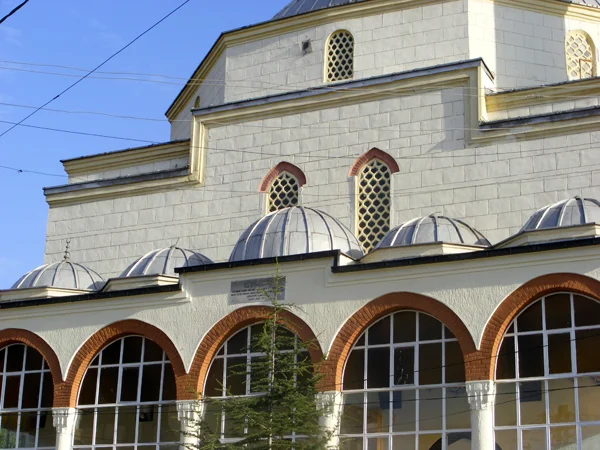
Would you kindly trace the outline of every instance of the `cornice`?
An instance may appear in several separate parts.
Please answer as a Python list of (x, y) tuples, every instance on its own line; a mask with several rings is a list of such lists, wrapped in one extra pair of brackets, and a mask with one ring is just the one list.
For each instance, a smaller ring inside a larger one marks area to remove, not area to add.
[(492, 2), (503, 6), (513, 7), (526, 10), (541, 13), (559, 16), (577, 20), (582, 20), (590, 22), (600, 22), (600, 8), (596, 8), (570, 3), (560, 0), (551, 1), (545, 0), (492, 0)]

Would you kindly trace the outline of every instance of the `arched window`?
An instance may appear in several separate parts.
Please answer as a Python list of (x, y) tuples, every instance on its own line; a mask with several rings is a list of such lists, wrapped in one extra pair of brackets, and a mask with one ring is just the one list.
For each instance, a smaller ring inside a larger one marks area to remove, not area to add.
[(518, 315), (509, 328), (502, 341), (496, 367), (496, 381), (495, 432), (497, 448), (509, 449), (595, 449), (600, 447), (600, 337), (600, 304), (588, 298), (568, 293), (557, 293), (538, 300)]
[(267, 213), (277, 211), (289, 207), (298, 205), (300, 201), (300, 188), (306, 184), (306, 177), (300, 168), (288, 162), (280, 162), (277, 166), (270, 170), (260, 183), (259, 192), (266, 192), (266, 209)]
[(337, 30), (328, 39), (326, 47), (326, 69), (325, 82), (331, 82), (352, 79), (354, 74), (354, 37), (348, 30)]
[(103, 448), (152, 449), (177, 449), (180, 436), (175, 404), (176, 392), (174, 373), (170, 363), (162, 349), (152, 341), (139, 336), (129, 336), (120, 339), (105, 347), (95, 358), (87, 369), (82, 382), (78, 399), (78, 415), (74, 440), (74, 448), (97, 449)]
[(22, 344), (11, 344), (0, 351), (0, 448), (41, 449), (54, 449), (56, 436), (51, 410), (53, 403), (53, 382), (49, 367), (39, 352), (32, 348)]
[(596, 71), (595, 50), (594, 44), (590, 36), (585, 32), (581, 30), (568, 31), (565, 42), (567, 74), (569, 80), (576, 80), (594, 77)]
[(342, 448), (350, 450), (425, 449), (457, 449), (470, 448), (470, 411), (466, 393), (463, 356), (457, 339), (440, 321), (424, 313), (403, 310), (383, 318), (371, 325), (354, 344), (345, 365), (342, 388), (344, 400), (343, 412), (341, 420)]
[[(253, 325), (243, 329), (230, 338), (219, 350), (212, 362), (206, 381), (203, 393), (205, 398), (226, 398), (229, 394), (239, 396), (261, 395), (254, 387), (255, 383), (252, 374), (252, 364), (264, 360), (264, 354), (257, 351), (256, 340), (263, 331), (264, 323)], [(220, 434), (223, 441), (228, 442), (235, 441), (239, 436), (228, 421), (224, 414), (209, 403), (205, 412), (206, 423), (215, 434)], [(282, 336), (287, 336), (287, 340), (294, 343), (287, 349), (282, 349), (280, 353), (294, 353), (294, 363), (301, 357), (309, 358), (308, 353), (298, 346), (298, 338), (292, 333), (282, 328), (278, 328)], [(288, 438), (295, 441), (295, 436), (293, 432)]]

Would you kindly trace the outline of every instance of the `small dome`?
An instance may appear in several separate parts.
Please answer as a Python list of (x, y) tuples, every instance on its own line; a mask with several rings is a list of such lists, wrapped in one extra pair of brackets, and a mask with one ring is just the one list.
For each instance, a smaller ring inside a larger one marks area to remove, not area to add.
[(79, 264), (71, 262), (69, 258), (65, 257), (63, 261), (55, 263), (43, 265), (29, 272), (23, 276), (13, 285), (11, 289), (17, 289), (47, 287), (82, 290), (97, 290), (102, 287), (104, 280), (98, 273)]
[(183, 267), (212, 264), (211, 260), (200, 253), (193, 251), (172, 246), (172, 247), (152, 251), (136, 260), (121, 274), (121, 278), (148, 275), (163, 275), (176, 276), (174, 268), (179, 267)]
[(434, 214), (428, 216), (412, 219), (390, 230), (376, 248), (385, 248), (439, 242), (458, 244), (482, 246), (491, 246), (490, 242), (479, 232), (462, 221)]
[(244, 231), (236, 244), (230, 257), (230, 261), (238, 261), (310, 253), (338, 249), (352, 257), (358, 258), (362, 256), (362, 251), (357, 239), (348, 229), (337, 220), (326, 213), (308, 207), (294, 206), (270, 213), (253, 224)]
[(595, 199), (587, 198), (575, 197), (545, 206), (533, 214), (522, 228), (521, 232), (550, 228), (574, 226), (589, 223), (596, 223), (600, 224), (600, 202)]

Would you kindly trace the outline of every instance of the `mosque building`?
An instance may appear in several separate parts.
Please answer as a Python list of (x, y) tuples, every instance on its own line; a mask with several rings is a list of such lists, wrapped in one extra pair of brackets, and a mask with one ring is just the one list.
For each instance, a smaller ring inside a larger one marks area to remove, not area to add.
[[(331, 447), (350, 450), (590, 450), (600, 448), (600, 83), (595, 42), (600, 42), (600, 2), (587, 0), (293, 0), (269, 21), (222, 33), (166, 112), (172, 128), (169, 142), (62, 161), (69, 183), (44, 189), (49, 208), (44, 265), (24, 275), (0, 296), (0, 448), (48, 450), (176, 450), (189, 445), (196, 396), (221, 396), (233, 362), (257, 357), (242, 344), (270, 313), (259, 292), (280, 268), (284, 302), (299, 305), (288, 325), (299, 339), (319, 342), (310, 354), (323, 372), (322, 395), (334, 404), (322, 423), (334, 430)], [(224, 420), (221, 431), (223, 443), (233, 439)], [(241, 395), (250, 394), (245, 386), (231, 386)]]

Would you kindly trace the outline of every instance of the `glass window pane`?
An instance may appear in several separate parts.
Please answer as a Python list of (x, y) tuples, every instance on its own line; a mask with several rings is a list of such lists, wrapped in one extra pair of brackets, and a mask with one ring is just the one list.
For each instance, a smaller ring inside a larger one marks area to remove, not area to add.
[(25, 346), (21, 344), (16, 344), (14, 345), (10, 345), (7, 349), (8, 352), (6, 364), (6, 372), (15, 372), (23, 370), (23, 364), (24, 352)]
[(367, 393), (367, 402), (366, 406), (367, 420), (367, 433), (377, 433), (388, 432), (389, 428), (390, 414), (389, 415), (390, 401), (390, 392), (375, 392)]
[(575, 396), (574, 379), (560, 379), (558, 380), (548, 380), (549, 411), (550, 423), (556, 423), (575, 422)]
[(171, 364), (165, 364), (164, 368), (163, 385), (162, 401), (168, 401), (176, 399), (176, 385), (174, 373), (173, 369)]
[(340, 449), (343, 450), (363, 450), (363, 441), (362, 437), (342, 437), (340, 441)]
[(178, 420), (177, 410), (175, 405), (162, 405), (161, 410), (160, 442), (178, 442), (180, 438), (180, 424)]
[(203, 395), (210, 397), (217, 397), (222, 395), (223, 389), (223, 381), (224, 359), (214, 359), (211, 365), (207, 378)]
[(144, 348), (144, 362), (155, 362), (163, 360), (163, 352), (162, 348), (152, 341), (148, 339), (145, 339)]
[(139, 407), (139, 415), (138, 424), (139, 428), (138, 435), (138, 442), (143, 443), (157, 442), (158, 418), (158, 406), (154, 405), (144, 405)]
[(577, 364), (578, 373), (595, 372), (600, 372), (600, 359), (598, 356), (598, 350), (600, 347), (600, 332), (599, 328), (594, 330), (576, 331), (576, 342)]
[(542, 335), (528, 335), (526, 336), (518, 336), (518, 342), (519, 350), (518, 354), (519, 362), (519, 375), (524, 378), (529, 377), (544, 376), (544, 352), (543, 339)]
[(82, 385), (80, 389), (79, 400), (78, 405), (91, 405), (95, 404), (96, 395), (97, 375), (98, 369), (88, 369), (84, 377)]
[(447, 429), (470, 429), (470, 408), (467, 395), (466, 388), (461, 386), (461, 387), (446, 388), (446, 425)]
[(509, 450), (517, 450), (517, 430), (496, 430), (495, 435), (496, 449)]
[(125, 367), (122, 372), (121, 401), (126, 402), (133, 402), (137, 401), (138, 395), (138, 387), (139, 371), (139, 367)]
[(442, 344), (422, 344), (419, 348), (419, 368), (418, 377), (420, 385), (435, 384), (442, 384)]
[(9, 414), (1, 414), (0, 439), (0, 448), (16, 448), (17, 435), (16, 435), (18, 420), (18, 413), (11, 413)]
[(419, 427), (423, 430), (438, 430), (442, 428), (443, 405), (442, 402), (442, 389), (439, 388), (435, 389), (422, 389), (418, 391), (420, 399), (419, 406)]
[(115, 403), (117, 398), (117, 389), (119, 368), (115, 367), (110, 368), (102, 368), (100, 372), (100, 383), (98, 400), (98, 404), (104, 404)]
[(43, 383), (42, 394), (41, 407), (45, 408), (49, 408), (53, 406), (53, 382), (51, 373), (46, 372), (43, 376)]
[(600, 426), (596, 425), (597, 426), (584, 426), (581, 428), (582, 442), (582, 450), (597, 450), (600, 446)]
[(546, 431), (543, 427), (542, 429), (523, 430), (522, 435), (522, 445), (523, 449), (532, 450), (547, 450), (546, 441)]
[(394, 343), (412, 342), (416, 341), (416, 313), (412, 312), (402, 312), (394, 314), (393, 332), (394, 334)]
[(447, 342), (445, 345), (445, 382), (450, 383), (465, 382), (465, 367), (461, 349), (458, 342)]
[(137, 406), (132, 406), (130, 407), (122, 407), (118, 409), (117, 443), (135, 443), (135, 438), (137, 418)]
[(365, 350), (361, 349), (356, 349), (351, 352), (346, 364), (344, 373), (343, 386), (344, 390), (361, 389), (364, 387), (364, 354)]
[(517, 425), (517, 416), (516, 412), (518, 405), (516, 400), (517, 396), (516, 391), (516, 383), (498, 383), (496, 386), (495, 411), (495, 426), (512, 426)]
[(341, 433), (346, 434), (363, 434), (363, 426), (364, 420), (363, 415), (364, 399), (364, 395), (362, 394), (344, 394), (344, 403), (341, 421)]
[(437, 449), (442, 448), (443, 443), (442, 442), (442, 438), (441, 434), (422, 434), (418, 436), (418, 450), (426, 450)]
[(390, 383), (390, 352), (389, 348), (377, 348), (368, 350), (367, 384), (367, 388), (378, 388), (389, 387)]
[(33, 373), (31, 374), (24, 374), (24, 383), (22, 397), (22, 403), (21, 408), (26, 409), (39, 408), (39, 400), (41, 377), (41, 373)]
[(394, 378), (393, 383), (396, 385), (410, 385), (414, 384), (414, 347), (402, 347), (394, 349)]
[(515, 358), (516, 358), (514, 342), (514, 337), (505, 337), (500, 348), (497, 359), (496, 379), (500, 380), (505, 379), (512, 379), (516, 378), (515, 371)]
[(355, 345), (357, 347), (366, 345), (365, 344), (365, 334), (364, 332), (356, 342)]
[(390, 342), (390, 317), (388, 316), (378, 321), (374, 324), (369, 327), (368, 332), (368, 345), (372, 345), (387, 344)]
[(228, 395), (246, 395), (246, 367), (247, 361), (246, 357), (227, 358), (227, 367), (226, 390)]
[(159, 396), (161, 384), (161, 379), (162, 365), (148, 365), (143, 367), (141, 397), (141, 401), (144, 402), (159, 401)]
[(388, 440), (388, 436), (384, 437), (370, 438), (368, 441), (368, 450), (387, 450), (389, 444)]
[(20, 422), (19, 435), (19, 439), (18, 448), (35, 447), (37, 422), (37, 412), (28, 413), (21, 413)]
[(522, 425), (533, 424), (542, 424), (546, 423), (545, 399), (544, 390), (544, 381), (531, 381), (529, 382), (521, 382), (519, 387), (520, 395), (519, 400)]
[(50, 411), (41, 411), (40, 414), (39, 424), (38, 439), (38, 447), (50, 447), (54, 448), (56, 443), (56, 431), (53, 425), (53, 420)]
[(419, 313), (419, 339), (423, 341), (428, 340), (434, 340), (441, 339), (442, 335), (442, 326), (441, 322), (434, 318), (428, 315), (423, 313)]
[(542, 306), (541, 301), (537, 301), (520, 314), (517, 319), (517, 328), (519, 333), (520, 332), (542, 330)]
[(96, 444), (112, 444), (114, 440), (115, 407), (113, 407), (97, 408), (96, 425)]
[(138, 336), (132, 336), (124, 339), (123, 358), (123, 363), (137, 363), (141, 361), (142, 345), (143, 338)]
[(102, 351), (102, 364), (105, 365), (118, 364), (120, 360), (120, 356), (121, 346), (122, 340), (118, 340), (107, 347)]
[(447, 450), (471, 450), (471, 433), (467, 432), (461, 433), (453, 433), (448, 435), (448, 443)]
[(19, 392), (21, 380), (21, 376), (7, 376), (5, 382), (4, 403), (3, 407), (7, 409), (12, 408), (19, 408), (18, 400), (19, 402)]
[(548, 335), (548, 348), (549, 370), (549, 374), (571, 373), (572, 369), (571, 366), (571, 339), (569, 333), (553, 334)]
[(227, 341), (227, 354), (232, 355), (245, 354), (248, 346), (248, 330), (244, 329), (236, 334)]
[(577, 432), (575, 426), (570, 426), (568, 427), (554, 427), (550, 428), (550, 442), (551, 440), (550, 450), (577, 450)]
[(93, 437), (94, 409), (78, 409), (78, 417), (76, 423), (74, 437), (74, 445), (91, 445)]
[(415, 447), (415, 435), (397, 435), (392, 437), (392, 450), (409, 450), (407, 449), (413, 450)]
[(40, 353), (31, 347), (27, 347), (26, 362), (25, 367), (27, 371), (34, 370), (42, 370), (43, 359)]
[(392, 392), (393, 398), (393, 421), (392, 425), (393, 429), (392, 431), (397, 432), (414, 431), (415, 429), (416, 391), (412, 390), (404, 390), (400, 391)]
[(571, 328), (571, 322), (570, 294), (556, 294), (546, 297), (545, 302), (546, 329), (550, 329)]
[(577, 393), (579, 400), (579, 409), (580, 421), (600, 421), (600, 408), (597, 406), (600, 405), (600, 379), (597, 377), (582, 377), (578, 379), (578, 386)]
[(600, 303), (582, 296), (574, 295), (575, 324), (577, 327), (586, 326), (600, 325)]

